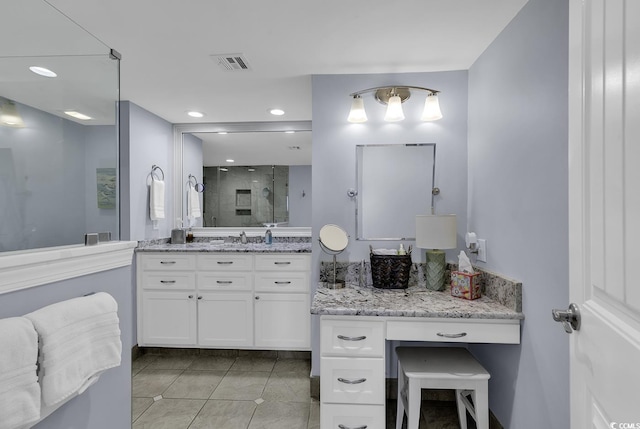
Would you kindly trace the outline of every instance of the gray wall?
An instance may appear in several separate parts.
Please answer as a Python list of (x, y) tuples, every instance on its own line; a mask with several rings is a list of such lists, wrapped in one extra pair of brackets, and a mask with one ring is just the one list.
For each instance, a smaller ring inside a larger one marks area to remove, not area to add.
[[(128, 101), (123, 101), (121, 105), (120, 117), (121, 129), (121, 149), (120, 153), (122, 188), (121, 204), (122, 208), (122, 237), (126, 240), (145, 240), (170, 237), (170, 232), (173, 226), (174, 217), (173, 208), (173, 185), (175, 178), (173, 170), (173, 135), (172, 124)], [(164, 171), (165, 181), (165, 219), (158, 221), (158, 229), (154, 229), (149, 214), (149, 194), (150, 174), (152, 165), (158, 165)]]
[(290, 165), (289, 170), (289, 226), (296, 227), (309, 227), (312, 223), (312, 165), (306, 165), (298, 166)]
[(524, 321), (521, 346), (476, 345), (471, 348), (491, 373), (490, 389), (490, 406), (505, 428), (569, 428), (569, 338), (560, 326), (551, 320), (550, 309), (568, 306), (568, 193), (567, 128), (568, 0), (529, 0), (520, 13), (469, 70), (469, 228), (487, 240), (488, 260), (483, 266), (522, 281)]
[(91, 292), (105, 291), (111, 294), (117, 302), (123, 348), (122, 363), (119, 367), (107, 370), (96, 384), (89, 388), (86, 392), (70, 401), (33, 428), (40, 429), (102, 429), (129, 428), (131, 424), (131, 363), (132, 327), (134, 322), (131, 295), (131, 284), (132, 272), (130, 267), (125, 267), (32, 288), (21, 291), (3, 294), (0, 298), (0, 318), (20, 316), (50, 304), (68, 299), (79, 297)]
[[(312, 79), (312, 104), (313, 118), (312, 149), (313, 169), (312, 174), (313, 194), (312, 198), (313, 210), (312, 228), (313, 234), (312, 279), (318, 279), (320, 260), (331, 260), (329, 255), (324, 254), (317, 243), (317, 234), (322, 226), (330, 223), (339, 225), (346, 229), (350, 237), (349, 245), (337, 260), (358, 261), (369, 258), (369, 245), (376, 247), (398, 247), (400, 242), (382, 242), (356, 241), (355, 222), (355, 203), (347, 195), (347, 188), (356, 188), (356, 144), (423, 143), (437, 143), (436, 185), (441, 188), (441, 195), (435, 199), (436, 208), (439, 213), (454, 213), (458, 215), (458, 246), (463, 247), (467, 220), (467, 91), (468, 75), (466, 71), (394, 74), (338, 75), (314, 75)], [(435, 122), (422, 122), (418, 119), (422, 110), (426, 93), (418, 92), (413, 94), (410, 100), (403, 104), (406, 119), (398, 123), (383, 122), (384, 107), (375, 101), (371, 95), (364, 96), (369, 122), (362, 124), (352, 124), (346, 121), (350, 107), (349, 93), (367, 88), (391, 84), (421, 86), (441, 90), (440, 103), (444, 118)], [(313, 375), (319, 375), (319, 325), (317, 316), (312, 318)], [(416, 249), (413, 254), (414, 261), (424, 261), (424, 251)], [(446, 252), (448, 260), (455, 260), (456, 250)], [(390, 160), (389, 167), (403, 168)], [(406, 241), (405, 246), (416, 243)], [(413, 195), (407, 194), (407, 199), (412, 199)]]

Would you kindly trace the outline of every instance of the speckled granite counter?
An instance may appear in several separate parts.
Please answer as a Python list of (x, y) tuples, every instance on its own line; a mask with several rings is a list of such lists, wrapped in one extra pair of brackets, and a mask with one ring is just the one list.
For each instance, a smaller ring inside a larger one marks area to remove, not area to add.
[(311, 313), (319, 315), (346, 315), (369, 316), (404, 317), (455, 318), (474, 319), (524, 319), (523, 313), (513, 310), (486, 296), (471, 301), (451, 296), (449, 288), (441, 292), (431, 291), (421, 287), (411, 287), (405, 290), (389, 290), (349, 285), (342, 289), (332, 289), (324, 288), (321, 283), (315, 293), (311, 307)]
[(309, 242), (286, 242), (269, 244), (259, 243), (249, 243), (245, 244), (237, 243), (222, 243), (194, 242), (196, 243), (178, 244), (163, 243), (145, 244), (139, 245), (136, 251), (141, 252), (197, 252), (242, 253), (310, 253), (313, 245)]

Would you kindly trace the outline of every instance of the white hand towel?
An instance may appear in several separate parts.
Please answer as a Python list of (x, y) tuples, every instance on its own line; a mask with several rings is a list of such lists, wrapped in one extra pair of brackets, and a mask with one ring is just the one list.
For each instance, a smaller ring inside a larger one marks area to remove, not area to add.
[(150, 216), (151, 220), (157, 220), (165, 218), (165, 186), (164, 181), (158, 180), (152, 178), (150, 188)]
[(35, 327), (40, 339), (40, 369), (39, 376), (41, 385), (43, 405), (49, 407), (59, 403), (72, 395), (80, 393), (92, 379), (106, 370), (120, 365), (122, 348), (116, 302), (109, 294), (102, 292), (89, 296), (68, 300), (51, 305), (26, 315)]
[(192, 219), (199, 218), (203, 215), (202, 214), (200, 204), (199, 194), (194, 186), (189, 186), (188, 193), (188, 217)]
[(38, 354), (38, 339), (37, 334), (32, 324), (28, 319), (18, 317), (0, 320), (0, 429), (11, 429), (21, 427), (40, 419), (41, 392), (36, 371), (36, 365)]

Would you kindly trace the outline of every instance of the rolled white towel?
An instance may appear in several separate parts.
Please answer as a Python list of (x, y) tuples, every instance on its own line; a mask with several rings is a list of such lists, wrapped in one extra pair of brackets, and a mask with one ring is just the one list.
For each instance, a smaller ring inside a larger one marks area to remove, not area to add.
[(37, 368), (36, 364), (38, 355), (38, 336), (30, 320), (20, 317), (0, 320), (0, 381), (0, 429), (11, 429), (21, 427), (40, 419), (41, 392), (36, 372)]
[(161, 180), (157, 180), (152, 178), (150, 188), (150, 216), (151, 220), (157, 220), (165, 218), (165, 183)]
[(393, 255), (397, 255), (398, 253), (399, 252), (395, 249), (386, 249), (381, 248), (377, 249), (373, 249), (372, 253), (375, 255), (388, 255), (386, 256)]

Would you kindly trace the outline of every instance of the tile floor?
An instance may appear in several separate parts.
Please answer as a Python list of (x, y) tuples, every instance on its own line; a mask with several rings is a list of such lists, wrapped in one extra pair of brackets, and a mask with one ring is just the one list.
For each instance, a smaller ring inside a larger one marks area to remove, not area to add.
[[(240, 356), (146, 354), (133, 361), (132, 428), (138, 429), (313, 429), (319, 428), (319, 402), (309, 396), (310, 361), (306, 359), (278, 358), (276, 354), (267, 357), (253, 354), (244, 355)], [(459, 428), (455, 406), (453, 402), (424, 401), (422, 408), (420, 428), (439, 429)], [(395, 428), (396, 400), (388, 400), (386, 428)]]

